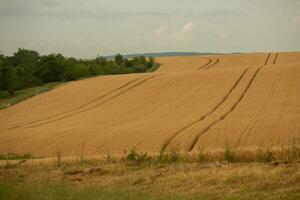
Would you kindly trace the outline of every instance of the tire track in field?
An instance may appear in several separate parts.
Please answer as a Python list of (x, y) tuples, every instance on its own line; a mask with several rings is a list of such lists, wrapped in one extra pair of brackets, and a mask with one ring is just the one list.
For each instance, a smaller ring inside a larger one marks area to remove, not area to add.
[(142, 80), (126, 89), (120, 92), (115, 95), (114, 95), (107, 99), (102, 102), (90, 107), (88, 107), (84, 109), (75, 111), (76, 112), (71, 113), (49, 121), (40, 123), (30, 126), (25, 126), (25, 128), (33, 128), (38, 127), (43, 125), (48, 124), (62, 120), (83, 112), (88, 111), (95, 108), (103, 105), (108, 102), (109, 102), (114, 99), (135, 88), (152, 79), (156, 77), (160, 76), (160, 74), (156, 74), (156, 75), (151, 76)]
[[(260, 121), (267, 109), (267, 105), (269, 105), (269, 103), (264, 103), (265, 106), (260, 110), (256, 116), (259, 116), (254, 118), (253, 118), (250, 122), (246, 127), (242, 133), (241, 138), (240, 136), (236, 143), (236, 148), (237, 148), (248, 134), (247, 134), (252, 128), (253, 127)], [(266, 102), (269, 102), (273, 97), (274, 96), (274, 92), (275, 88), (273, 86), (269, 94), (266, 99)], [(275, 64), (278, 56), (278, 53), (276, 53), (273, 62), (273, 64)], [(277, 82), (280, 80), (277, 80), (273, 82)], [(281, 76), (277, 76), (278, 79)]]
[(192, 151), (194, 148), (196, 144), (202, 136), (203, 136), (215, 125), (219, 122), (223, 120), (232, 112), (233, 112), (240, 102), (241, 102), (251, 86), (258, 74), (262, 68), (264, 66), (267, 65), (270, 59), (271, 55), (271, 53), (269, 53), (265, 62), (264, 65), (259, 67), (258, 68), (255, 72), (245, 89), (240, 97), (237, 102), (233, 105), (229, 111), (228, 111), (218, 119), (216, 120), (208, 126), (200, 131), (192, 141), (188, 148), (188, 151)]
[(257, 76), (262, 67), (258, 67), (258, 68), (253, 75), (248, 84), (244, 90), (242, 94), (236, 102), (230, 109), (229, 111), (228, 111), (219, 118), (203, 129), (193, 138), (191, 143), (189, 144), (187, 149), (188, 151), (192, 151), (194, 148), (196, 144), (202, 136), (206, 133), (215, 125), (226, 118), (229, 114), (235, 110), (235, 109), (243, 99), (251, 86), (253, 82)]
[(211, 64), (212, 60), (213, 59), (207, 58), (205, 59), (209, 59), (207, 60), (209, 61), (202, 66), (197, 69), (200, 70)]
[(265, 62), (264, 65), (267, 65), (270, 59), (271, 55), (271, 53), (269, 53)]
[(93, 103), (98, 101), (115, 92), (122, 89), (135, 82), (147, 76), (143, 76), (134, 79), (106, 93), (105, 94), (98, 97), (88, 102), (77, 107), (73, 109), (68, 110), (68, 111), (52, 115), (41, 119), (35, 120), (25, 123), (12, 127), (11, 127), (5, 130), (9, 130), (19, 128), (28, 125), (32, 124), (46, 120), (54, 118), (72, 112), (82, 109), (88, 106)]
[(241, 142), (245, 140), (245, 139), (248, 135), (249, 131), (251, 131), (254, 126), (255, 126), (257, 122), (261, 120), (261, 119), (264, 115), (266, 111), (270, 101), (273, 98), (274, 94), (274, 86), (270, 91), (269, 95), (267, 96), (262, 108), (258, 113), (256, 116), (258, 116), (253, 118), (252, 118), (248, 125), (246, 127), (242, 132), (241, 136), (238, 139), (235, 145), (235, 149), (236, 148), (241, 144)]
[(279, 54), (280, 53), (276, 53), (273, 63), (274, 64), (276, 64)]
[(205, 70), (209, 69), (216, 65), (218, 62), (219, 64), (220, 59), (219, 61), (219, 58), (214, 58), (216, 59), (214, 63), (206, 67)]
[(238, 85), (244, 77), (247, 72), (250, 68), (251, 67), (247, 67), (242, 73), (238, 79), (226, 94), (223, 98), (213, 109), (202, 116), (198, 119), (190, 123), (184, 127), (177, 131), (163, 143), (162, 148), (162, 149), (166, 149), (170, 144), (175, 137), (187, 129), (196, 124), (202, 121), (217, 110), (229, 97), (234, 90)]

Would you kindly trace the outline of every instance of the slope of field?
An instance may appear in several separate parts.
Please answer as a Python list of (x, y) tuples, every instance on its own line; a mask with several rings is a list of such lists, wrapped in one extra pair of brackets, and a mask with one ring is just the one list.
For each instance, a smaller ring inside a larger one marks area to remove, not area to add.
[(174, 145), (184, 152), (197, 151), (200, 147), (213, 151), (224, 147), (225, 143), (229, 141), (233, 146), (243, 149), (253, 149), (261, 147), (277, 148), (295, 138), (299, 137), (300, 125), (300, 53), (261, 53), (257, 54), (244, 54), (236, 55), (165, 57), (157, 59), (162, 65), (156, 73), (109, 76), (96, 78), (70, 83), (46, 93), (37, 96), (4, 110), (0, 110), (0, 154), (11, 152), (20, 153), (29, 152), (39, 156), (54, 156), (58, 145), (64, 155), (74, 155), (84, 147), (85, 153), (89, 155), (97, 155), (108, 152), (113, 153), (120, 153), (133, 147), (142, 151), (157, 152), (161, 147), (168, 148)]

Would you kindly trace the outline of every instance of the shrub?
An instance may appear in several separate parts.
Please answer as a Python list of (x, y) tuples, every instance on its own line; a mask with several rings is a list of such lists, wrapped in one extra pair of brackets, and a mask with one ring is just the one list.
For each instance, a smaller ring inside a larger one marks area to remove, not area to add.
[(145, 164), (149, 164), (149, 162), (153, 159), (147, 154), (149, 153), (145, 153), (143, 152), (139, 153), (137, 152), (135, 147), (134, 147), (129, 151), (128, 155), (126, 152), (123, 160), (128, 161), (133, 164), (138, 165)]

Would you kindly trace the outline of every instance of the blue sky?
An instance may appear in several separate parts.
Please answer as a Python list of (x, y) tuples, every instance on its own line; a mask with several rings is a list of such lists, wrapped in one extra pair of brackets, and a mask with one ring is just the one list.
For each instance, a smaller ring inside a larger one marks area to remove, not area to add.
[(300, 50), (300, 0), (186, 0), (62, 0), (0, 0), (0, 50), (6, 54), (10, 54), (20, 47), (38, 50), (41, 54), (55, 53), (59, 52), (65, 55), (83, 58), (90, 58), (99, 55), (108, 55), (118, 53), (158, 52), (169, 51), (226, 52), (292, 51)]

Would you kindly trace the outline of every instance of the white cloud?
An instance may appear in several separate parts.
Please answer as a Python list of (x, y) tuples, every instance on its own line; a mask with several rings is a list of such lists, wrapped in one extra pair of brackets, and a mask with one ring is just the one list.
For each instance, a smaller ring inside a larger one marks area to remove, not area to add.
[(194, 22), (189, 21), (185, 24), (184, 25), (179, 32), (173, 34), (172, 36), (177, 38), (178, 37), (182, 37), (186, 35), (191, 32), (192, 32), (194, 24), (192, 23)]
[(155, 29), (154, 34), (155, 36), (159, 36), (165, 34), (167, 32), (168, 28), (167, 26), (163, 25), (164, 26), (160, 26)]

